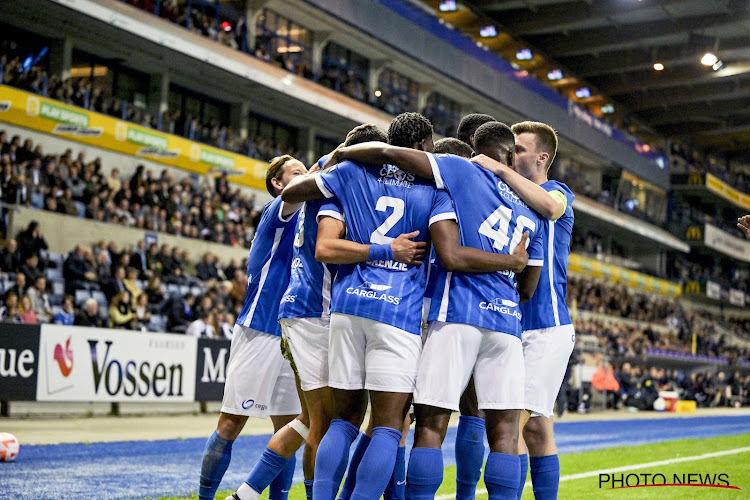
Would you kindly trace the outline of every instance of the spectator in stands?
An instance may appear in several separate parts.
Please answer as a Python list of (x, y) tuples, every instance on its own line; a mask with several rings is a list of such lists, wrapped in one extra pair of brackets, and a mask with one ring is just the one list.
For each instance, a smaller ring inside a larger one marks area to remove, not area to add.
[(19, 272), (15, 275), (14, 284), (10, 289), (5, 292), (5, 298), (11, 293), (16, 294), (16, 299), (25, 295), (27, 286), (25, 274)]
[(62, 305), (62, 311), (58, 312), (53, 318), (53, 324), (70, 325), (74, 325), (74, 301), (73, 296), (67, 295), (63, 298)]
[(34, 310), (37, 320), (42, 323), (48, 323), (52, 320), (53, 314), (52, 310), (50, 306), (49, 297), (46, 291), (46, 278), (43, 276), (38, 276), (31, 287), (27, 291), (27, 295), (31, 302), (31, 308)]
[(124, 284), (126, 289), (130, 292), (132, 299), (132, 303), (135, 308), (136, 304), (140, 295), (142, 295), (142, 291), (139, 286), (136, 282), (138, 278), (138, 271), (132, 267), (128, 267), (125, 274)]
[(43, 237), (39, 223), (36, 221), (31, 221), (26, 229), (18, 234), (17, 239), (21, 259), (25, 261), (26, 257), (32, 254), (40, 256), (42, 251), (48, 249), (47, 243)]
[(230, 340), (232, 339), (234, 325), (235, 323), (235, 318), (233, 314), (229, 312), (225, 312), (225, 313), (221, 315), (221, 320), (219, 323), (218, 332), (218, 336), (225, 339)]
[(85, 302), (82, 309), (75, 315), (74, 324), (78, 326), (101, 328), (105, 326), (103, 321), (99, 314), (99, 305), (95, 298), (88, 298)]
[(122, 290), (112, 298), (109, 309), (110, 323), (111, 328), (136, 330), (136, 319), (134, 310), (132, 306), (130, 293), (126, 290)]
[(26, 324), (37, 324), (38, 322), (34, 311), (31, 304), (31, 301), (28, 295), (22, 297), (18, 310), (20, 322)]
[(124, 267), (118, 265), (114, 269), (113, 274), (109, 281), (102, 283), (102, 290), (107, 298), (108, 301), (112, 301), (115, 296), (120, 293), (128, 290), (125, 281), (126, 276)]
[(146, 246), (145, 241), (142, 239), (138, 241), (135, 249), (133, 251), (131, 258), (131, 264), (138, 272), (138, 274), (141, 279), (145, 279), (148, 275), (148, 270)]
[(217, 281), (223, 278), (223, 270), (217, 265), (215, 256), (210, 252), (206, 252), (203, 256), (202, 261), (196, 267), (198, 278), (203, 282), (212, 286)]
[(210, 310), (205, 310), (205, 309), (200, 312), (198, 319), (190, 323), (186, 330), (185, 334), (197, 337), (214, 338), (216, 337), (216, 331), (213, 325), (214, 313)]
[(151, 313), (149, 309), (148, 296), (144, 293), (140, 293), (137, 297), (134, 309), (136, 320), (136, 328), (142, 331), (148, 331), (148, 325), (151, 317)]
[(195, 302), (195, 298), (192, 293), (188, 293), (182, 298), (177, 297), (173, 299), (168, 309), (167, 328), (169, 332), (178, 333), (185, 333), (188, 325), (194, 317), (193, 306)]
[(750, 240), (750, 215), (746, 215), (741, 217), (738, 221), (737, 227), (743, 232), (746, 238)]
[(36, 279), (44, 276), (43, 272), (39, 268), (39, 259), (38, 255), (34, 254), (29, 254), (26, 258), (24, 264), (20, 266), (19, 272), (26, 276), (26, 283), (32, 284), (35, 283)]
[(79, 243), (70, 253), (63, 265), (63, 276), (66, 282), (66, 293), (73, 293), (78, 289), (99, 289), (99, 285), (96, 283), (97, 277), (96, 273), (90, 270), (85, 259), (86, 249)]
[(20, 260), (17, 243), (15, 239), (11, 238), (6, 241), (5, 245), (0, 252), (0, 271), (7, 273), (16, 272), (20, 266)]
[(149, 307), (151, 311), (160, 310), (165, 300), (164, 292), (163, 292), (161, 279), (158, 275), (151, 278), (146, 288), (145, 293), (147, 295)]
[(5, 297), (4, 304), (0, 309), (0, 321), (11, 323), (20, 323), (20, 318), (18, 308), (18, 295), (12, 290), (7, 292)]
[(122, 186), (122, 182), (119, 176), (119, 168), (113, 168), (111, 172), (109, 177), (106, 178), (106, 182), (110, 189), (113, 194), (117, 194), (120, 190)]

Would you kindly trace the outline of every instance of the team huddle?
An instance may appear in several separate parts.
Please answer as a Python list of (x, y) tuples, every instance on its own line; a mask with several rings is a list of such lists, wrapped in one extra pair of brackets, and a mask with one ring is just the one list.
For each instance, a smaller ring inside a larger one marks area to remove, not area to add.
[[(249, 417), (271, 417), (275, 433), (248, 478), (228, 499), (255, 500), (268, 487), (270, 499), (287, 499), (296, 463), (295, 453), (304, 443), (303, 470), (308, 499), (433, 499), (444, 478), (442, 447), (452, 412), (461, 411), (456, 436), (456, 499), (473, 499), (484, 465), (484, 480), (490, 499), (520, 499), (530, 462), (535, 498), (556, 498), (560, 471), (550, 417), (576, 339), (565, 301), (567, 264), (573, 221), (573, 193), (563, 184), (546, 178), (557, 149), (557, 133), (542, 123), (522, 122), (509, 127), (487, 115), (473, 114), (462, 119), (457, 137), (433, 142), (432, 124), (419, 113), (404, 113), (395, 118), (386, 133), (371, 125), (362, 125), (349, 132), (345, 143), (310, 169), (288, 155), (272, 160), (265, 182), (274, 199), (265, 206), (248, 259), (248, 290), (234, 329), (222, 407), (217, 428), (205, 446), (199, 497), (212, 500), (230, 461), (232, 445)], [(412, 419), (411, 404), (416, 418), (414, 444), (406, 467), (404, 443)], [(366, 432), (360, 434), (369, 400), (370, 420)], [(485, 462), (485, 434), (491, 449)]]

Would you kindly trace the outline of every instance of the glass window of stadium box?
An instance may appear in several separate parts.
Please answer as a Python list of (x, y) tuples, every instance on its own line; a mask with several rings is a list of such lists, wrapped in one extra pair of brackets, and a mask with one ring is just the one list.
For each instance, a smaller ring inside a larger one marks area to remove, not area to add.
[(0, 23), (0, 83), (40, 94), (47, 95), (49, 88), (49, 60), (50, 40), (40, 36)]
[(296, 128), (254, 113), (250, 113), (248, 117), (248, 129), (249, 143), (247, 155), (253, 157), (264, 160), (269, 160), (274, 157), (282, 154), (293, 153), (297, 143), (298, 131)]
[(391, 69), (387, 68), (380, 73), (378, 80), (378, 87), (374, 93), (373, 104), (377, 107), (394, 116), (407, 111), (414, 111), (417, 109), (418, 87), (417, 83), (405, 76)]
[(319, 83), (338, 92), (342, 93), (360, 101), (365, 101), (368, 94), (368, 83), (369, 61), (364, 57), (334, 42), (329, 42), (323, 50), (322, 63), (322, 74), (319, 79)]
[(255, 54), (257, 58), (263, 59), (289, 71), (300, 75), (306, 78), (312, 78), (312, 35), (308, 29), (266, 8), (257, 19), (256, 28), (257, 29)]
[(169, 116), (165, 123), (165, 127), (171, 132), (189, 139), (214, 145), (223, 148), (226, 134), (226, 127), (229, 121), (230, 104), (170, 83), (168, 102), (169, 110)]
[(437, 92), (431, 92), (427, 98), (425, 107), (422, 113), (425, 116), (431, 121), (435, 132), (444, 136), (454, 136), (461, 117), (461, 107), (459, 103)]
[(615, 204), (616, 208), (631, 215), (654, 222), (662, 226), (666, 221), (666, 208), (667, 202), (666, 191), (623, 170), (618, 189)]
[[(73, 104), (148, 126), (152, 118), (146, 112), (150, 77), (144, 73), (122, 65), (118, 61), (106, 59), (80, 50), (73, 50), (70, 72), (69, 86), (62, 89), (63, 92), (72, 93), (69, 99)], [(52, 96), (58, 99), (62, 96)]]

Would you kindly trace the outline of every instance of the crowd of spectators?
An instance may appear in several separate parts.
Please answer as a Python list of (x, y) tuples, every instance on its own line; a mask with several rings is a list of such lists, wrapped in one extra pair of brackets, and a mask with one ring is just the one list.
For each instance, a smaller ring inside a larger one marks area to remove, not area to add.
[(670, 172), (674, 174), (694, 174), (698, 173), (702, 174), (709, 173), (718, 177), (731, 186), (745, 193), (750, 193), (750, 178), (748, 166), (744, 166), (744, 170), (738, 165), (733, 166), (724, 160), (718, 160), (705, 155), (699, 151), (677, 142), (672, 142), (670, 150)]
[(3, 285), (0, 321), (29, 324), (47, 323), (193, 334), (197, 336), (230, 338), (235, 318), (242, 308), (247, 284), (244, 270), (247, 263), (233, 259), (224, 267), (214, 253), (205, 253), (197, 263), (193, 261), (187, 251), (164, 244), (146, 245), (144, 239), (122, 249), (114, 242), (100, 241), (89, 247), (79, 244), (66, 256), (49, 253), (38, 223), (32, 222), (27, 229), (18, 234), (17, 239), (9, 238), (0, 251), (0, 273)]
[(60, 154), (46, 154), (41, 145), (19, 136), (8, 137), (5, 131), (0, 130), (0, 197), (6, 204), (17, 204), (115, 224), (249, 248), (260, 216), (260, 209), (254, 195), (245, 194), (240, 189), (232, 187), (225, 173), (217, 177), (186, 177), (178, 181), (172, 173), (166, 169), (157, 174), (141, 165), (129, 179), (123, 179), (117, 166), (106, 171), (99, 157), (89, 161), (82, 152), (76, 155), (69, 149)]
[(267, 137), (251, 133), (244, 137), (226, 123), (221, 123), (217, 118), (210, 118), (203, 121), (198, 117), (188, 113), (183, 114), (179, 109), (153, 113), (149, 112), (143, 104), (111, 95), (108, 89), (94, 84), (90, 78), (85, 77), (60, 80), (57, 75), (50, 75), (39, 65), (34, 65), (24, 68), (22, 58), (12, 54), (0, 54), (0, 83), (45, 96), (66, 103), (175, 135), (264, 161), (283, 154), (289, 154), (300, 159), (304, 153), (291, 144), (285, 144)]

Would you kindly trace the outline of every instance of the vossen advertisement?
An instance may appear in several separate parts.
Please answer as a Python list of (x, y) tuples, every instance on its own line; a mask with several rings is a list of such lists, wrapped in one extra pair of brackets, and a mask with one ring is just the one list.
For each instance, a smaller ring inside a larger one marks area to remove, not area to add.
[(145, 334), (133, 331), (75, 327), (45, 324), (41, 326), (39, 349), (39, 366), (36, 401), (87, 401), (108, 402), (115, 401), (194, 402), (197, 338), (182, 335), (164, 334)]

